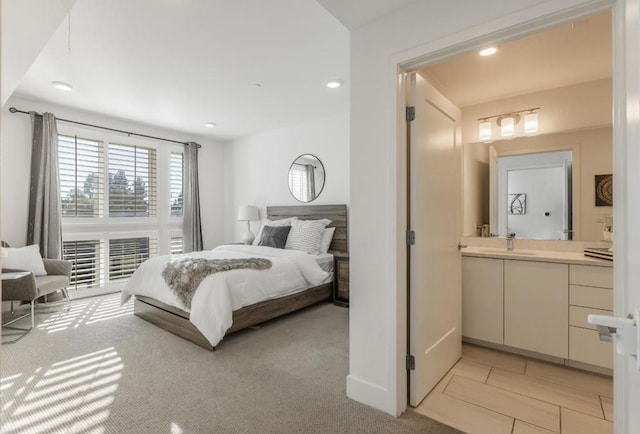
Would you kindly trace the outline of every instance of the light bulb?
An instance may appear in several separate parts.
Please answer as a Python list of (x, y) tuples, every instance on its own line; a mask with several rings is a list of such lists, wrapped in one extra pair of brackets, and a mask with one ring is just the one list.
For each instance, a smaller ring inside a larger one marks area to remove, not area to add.
[(491, 123), (487, 120), (483, 120), (479, 122), (479, 140), (482, 141), (486, 141), (491, 140), (492, 132), (491, 127)]
[(527, 133), (534, 133), (538, 131), (538, 115), (536, 112), (532, 112), (527, 114), (524, 116), (524, 132)]
[(504, 137), (508, 137), (513, 136), (515, 127), (514, 118), (510, 116), (502, 118), (501, 123), (501, 135)]

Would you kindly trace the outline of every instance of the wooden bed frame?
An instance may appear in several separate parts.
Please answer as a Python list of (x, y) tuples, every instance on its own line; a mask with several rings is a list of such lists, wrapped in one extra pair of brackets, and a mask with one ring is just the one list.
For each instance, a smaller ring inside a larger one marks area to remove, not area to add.
[[(233, 312), (233, 324), (225, 335), (244, 329), (323, 301), (331, 300), (333, 283), (325, 284), (309, 288), (303, 291), (283, 297), (246, 306)], [(171, 306), (149, 297), (135, 296), (134, 309), (135, 315), (163, 329), (212, 351), (216, 349), (189, 320), (189, 313), (176, 307)], [(274, 220), (295, 216), (302, 220), (329, 218), (332, 222), (328, 227), (336, 227), (330, 249), (331, 251), (348, 252), (347, 221), (347, 212), (346, 205), (302, 205), (300, 206), (275, 206), (267, 207), (267, 218)]]

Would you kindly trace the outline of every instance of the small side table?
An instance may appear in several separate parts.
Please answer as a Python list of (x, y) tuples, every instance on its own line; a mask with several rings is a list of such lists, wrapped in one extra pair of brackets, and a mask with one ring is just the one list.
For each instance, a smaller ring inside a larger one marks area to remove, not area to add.
[(349, 252), (334, 252), (334, 271), (333, 294), (333, 302), (337, 305), (347, 307), (349, 306)]

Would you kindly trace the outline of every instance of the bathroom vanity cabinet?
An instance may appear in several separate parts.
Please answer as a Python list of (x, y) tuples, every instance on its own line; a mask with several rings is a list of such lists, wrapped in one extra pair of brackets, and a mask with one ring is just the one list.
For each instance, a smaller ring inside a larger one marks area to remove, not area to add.
[(612, 344), (599, 341), (595, 327), (587, 323), (587, 315), (591, 313), (611, 315), (613, 299), (612, 288), (612, 267), (608, 264), (587, 260), (585, 264), (563, 262), (557, 257), (547, 263), (539, 256), (534, 260), (527, 260), (523, 255), (510, 257), (502, 252), (494, 257), (485, 253), (476, 255), (465, 252), (462, 262), (462, 334), (465, 340), (504, 349), (577, 367), (605, 373), (612, 368)]

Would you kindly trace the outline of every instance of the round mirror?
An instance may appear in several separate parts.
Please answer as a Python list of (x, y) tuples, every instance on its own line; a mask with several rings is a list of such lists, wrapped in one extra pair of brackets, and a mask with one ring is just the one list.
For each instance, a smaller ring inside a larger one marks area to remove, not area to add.
[(321, 161), (315, 156), (311, 154), (303, 154), (294, 160), (290, 167), (288, 175), (288, 183), (289, 189), (294, 198), (301, 202), (310, 202), (314, 200), (319, 196), (323, 189), (325, 181), (325, 172)]

